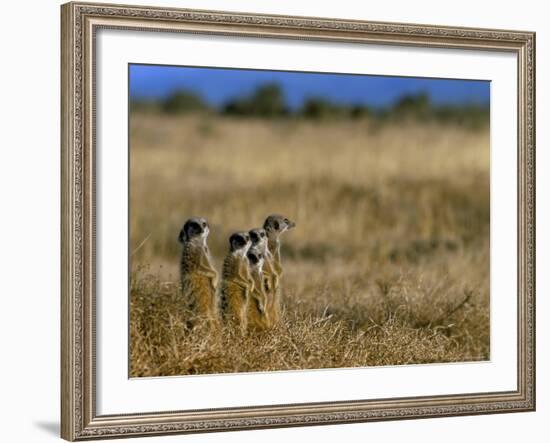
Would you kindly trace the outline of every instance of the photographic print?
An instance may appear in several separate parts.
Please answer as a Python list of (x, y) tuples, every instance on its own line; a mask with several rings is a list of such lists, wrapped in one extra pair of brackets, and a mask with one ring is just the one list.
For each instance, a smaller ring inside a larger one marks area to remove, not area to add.
[(176, 434), (531, 411), (535, 409), (535, 40), (534, 32), (168, 8), (71, 2), (61, 7), (61, 436), (68, 440)]
[(489, 241), (490, 237), (490, 81), (403, 77), (133, 64), (129, 65), (129, 143), (130, 377), (146, 377), (482, 361), (490, 359)]

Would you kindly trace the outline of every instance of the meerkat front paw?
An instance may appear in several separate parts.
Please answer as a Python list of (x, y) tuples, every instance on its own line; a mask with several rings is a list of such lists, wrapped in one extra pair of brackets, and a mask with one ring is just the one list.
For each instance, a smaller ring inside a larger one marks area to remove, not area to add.
[(258, 309), (261, 314), (264, 315), (266, 311), (266, 308), (265, 303), (262, 302), (258, 300)]
[(211, 285), (214, 290), (216, 290), (218, 286), (219, 282), (219, 278), (217, 274), (215, 274), (211, 279)]

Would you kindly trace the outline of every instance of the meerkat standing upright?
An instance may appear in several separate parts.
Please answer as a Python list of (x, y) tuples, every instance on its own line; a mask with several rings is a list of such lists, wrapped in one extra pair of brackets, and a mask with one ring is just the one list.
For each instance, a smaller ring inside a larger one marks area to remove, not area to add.
[(223, 318), (228, 323), (244, 332), (247, 327), (247, 311), (250, 293), (254, 290), (254, 282), (250, 273), (249, 264), (247, 253), (251, 244), (250, 235), (246, 232), (238, 232), (231, 235), (229, 240), (230, 248), (229, 252), (224, 261), (223, 265), (220, 296), (222, 301), (220, 305)]
[(281, 260), (280, 245), (280, 236), (285, 232), (295, 227), (295, 223), (280, 215), (271, 215), (266, 218), (263, 227), (267, 235), (268, 243), (267, 241), (269, 251), (273, 257), (273, 267), (278, 277), (277, 286), (273, 289), (274, 297), (270, 298), (270, 303), (268, 303), (267, 311), (271, 321), (275, 324), (279, 322), (281, 309), (281, 297), (280, 278), (283, 272)]
[(264, 253), (258, 247), (252, 246), (248, 251), (247, 256), (249, 263), (251, 276), (254, 282), (254, 287), (250, 295), (247, 308), (247, 328), (253, 330), (265, 330), (269, 325), (269, 317), (266, 311), (268, 302), (268, 291), (270, 288), (267, 280), (263, 272), (263, 267), (265, 263)]
[(212, 264), (210, 253), (206, 242), (209, 232), (209, 226), (207, 220), (201, 217), (192, 217), (185, 222), (179, 234), (179, 240), (183, 247), (180, 264), (181, 291), (188, 308), (196, 315), (208, 320), (211, 324), (217, 321), (217, 305), (216, 290), (218, 275)]
[(271, 320), (267, 308), (271, 305), (271, 301), (275, 296), (274, 290), (278, 285), (278, 280), (279, 276), (274, 268), (273, 257), (268, 248), (266, 231), (261, 228), (249, 230), (252, 246), (250, 252), (253, 252), (260, 256), (261, 260), (258, 264), (253, 264), (253, 258), (249, 257), (252, 273), (255, 283), (255, 287), (250, 301), (248, 307), (248, 324), (251, 329), (262, 330), (269, 328), (271, 325)]

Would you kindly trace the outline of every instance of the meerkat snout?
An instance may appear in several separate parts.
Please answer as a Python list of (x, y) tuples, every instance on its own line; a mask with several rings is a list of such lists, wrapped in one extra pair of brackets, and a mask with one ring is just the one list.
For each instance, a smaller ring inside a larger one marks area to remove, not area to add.
[(296, 226), (295, 222), (288, 220), (290, 219), (285, 218), (284, 221), (287, 227), (287, 230), (294, 228)]

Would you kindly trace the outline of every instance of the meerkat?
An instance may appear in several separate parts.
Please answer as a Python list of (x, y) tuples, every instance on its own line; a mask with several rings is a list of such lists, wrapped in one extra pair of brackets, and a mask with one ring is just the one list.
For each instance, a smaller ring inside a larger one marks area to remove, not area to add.
[(273, 324), (279, 323), (280, 318), (281, 306), (282, 303), (281, 298), (282, 298), (280, 285), (280, 280), (283, 272), (280, 249), (280, 236), (285, 232), (295, 227), (295, 223), (280, 215), (271, 215), (266, 218), (263, 227), (267, 236), (267, 246), (269, 251), (273, 258), (273, 268), (277, 275), (277, 283), (273, 290), (273, 297), (269, 298), (267, 309), (268, 316)]
[(266, 310), (268, 301), (268, 297), (267, 293), (270, 288), (267, 280), (263, 272), (263, 268), (265, 261), (263, 251), (256, 247), (252, 246), (247, 253), (251, 276), (254, 282), (254, 288), (250, 295), (247, 312), (247, 325), (248, 329), (257, 330), (263, 330), (269, 328), (269, 318)]
[[(267, 329), (272, 325), (266, 308), (270, 303), (270, 299), (275, 298), (274, 288), (278, 287), (278, 282), (279, 276), (274, 267), (273, 258), (268, 248), (266, 231), (262, 228), (257, 228), (249, 231), (253, 249), (260, 254), (262, 259), (261, 270), (261, 274), (256, 271), (252, 273), (255, 281), (255, 288), (252, 299), (249, 304), (248, 311), (248, 322), (250, 327), (257, 330)], [(264, 308), (262, 310), (260, 300), (266, 300), (263, 304)]]
[(179, 234), (179, 241), (182, 245), (182, 251), (180, 263), (180, 271), (181, 291), (188, 308), (197, 316), (208, 320), (211, 324), (216, 322), (217, 316), (216, 292), (218, 279), (218, 275), (213, 266), (207, 242), (209, 231), (209, 225), (206, 219), (201, 217), (192, 217), (185, 222)]
[(220, 304), (222, 315), (225, 321), (232, 326), (237, 327), (243, 332), (247, 329), (247, 310), (250, 295), (254, 288), (254, 281), (250, 273), (249, 264), (247, 253), (251, 245), (250, 235), (246, 232), (238, 232), (231, 235), (229, 241), (230, 250), (224, 261), (223, 265), (220, 296), (221, 300)]

